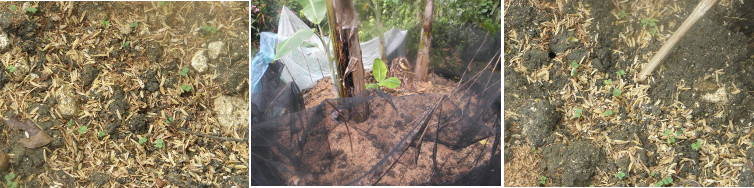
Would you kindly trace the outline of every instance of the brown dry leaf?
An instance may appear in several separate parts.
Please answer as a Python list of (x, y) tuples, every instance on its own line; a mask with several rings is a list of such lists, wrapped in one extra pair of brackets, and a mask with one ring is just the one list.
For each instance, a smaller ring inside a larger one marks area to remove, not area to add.
[(48, 135), (33, 123), (29, 119), (24, 122), (14, 119), (3, 119), (4, 123), (10, 128), (14, 130), (21, 130), (25, 131), (29, 134), (30, 138), (19, 138), (18, 143), (27, 148), (34, 149), (46, 145), (52, 141), (51, 137)]

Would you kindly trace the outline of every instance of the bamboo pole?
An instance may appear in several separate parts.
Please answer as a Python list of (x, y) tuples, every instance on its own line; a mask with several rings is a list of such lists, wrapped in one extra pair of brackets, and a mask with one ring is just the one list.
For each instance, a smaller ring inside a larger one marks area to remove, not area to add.
[(643, 68), (638, 77), (638, 81), (644, 81), (653, 70), (656, 69), (659, 64), (676, 44), (694, 24), (715, 4), (717, 0), (701, 0), (694, 10), (689, 16), (672, 35), (652, 58), (647, 65)]

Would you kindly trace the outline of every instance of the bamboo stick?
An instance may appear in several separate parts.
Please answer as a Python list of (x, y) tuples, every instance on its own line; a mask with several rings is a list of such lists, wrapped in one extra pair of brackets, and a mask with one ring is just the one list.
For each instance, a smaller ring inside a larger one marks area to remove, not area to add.
[(638, 77), (638, 81), (644, 81), (651, 72), (655, 69), (675, 45), (685, 34), (691, 27), (695, 23), (715, 4), (717, 0), (701, 0), (694, 10), (689, 16), (672, 35), (652, 58), (647, 65), (643, 68)]

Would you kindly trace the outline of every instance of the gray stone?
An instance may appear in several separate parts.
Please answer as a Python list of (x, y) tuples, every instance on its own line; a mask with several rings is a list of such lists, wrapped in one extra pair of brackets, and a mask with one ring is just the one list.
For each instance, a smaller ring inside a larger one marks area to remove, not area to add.
[(192, 58), (191, 63), (192, 66), (197, 72), (202, 73), (208, 69), (208, 65), (207, 62), (208, 60), (205, 54), (206, 50), (200, 50), (196, 52)]
[(217, 58), (219, 55), (224, 54), (223, 48), (225, 47), (224, 44), (225, 46), (224, 42), (220, 41), (217, 41), (209, 43), (208, 48), (208, 54), (210, 58), (211, 59), (213, 60)]
[(213, 110), (217, 116), (218, 123), (222, 126), (224, 130), (232, 131), (237, 128), (242, 128), (242, 126), (249, 124), (249, 115), (248, 117), (249, 110), (246, 98), (242, 97), (238, 97), (224, 96), (217, 97), (214, 101), (214, 106)]
[(66, 117), (70, 117), (74, 116), (78, 113), (79, 109), (79, 104), (77, 98), (73, 89), (70, 84), (65, 84), (56, 92), (58, 100), (57, 108), (61, 115)]

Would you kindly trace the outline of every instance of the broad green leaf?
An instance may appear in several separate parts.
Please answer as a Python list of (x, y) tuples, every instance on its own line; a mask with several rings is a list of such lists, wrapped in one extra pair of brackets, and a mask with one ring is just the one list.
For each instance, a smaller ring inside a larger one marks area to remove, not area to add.
[(314, 34), (314, 29), (306, 29), (304, 30), (300, 30), (295, 33), (289, 38), (277, 44), (276, 49), (275, 60), (277, 60), (283, 57), (289, 53), (296, 48), (298, 48), (304, 41), (305, 40), (311, 38)]
[(302, 47), (309, 48), (313, 47), (317, 47), (318, 46), (314, 43), (306, 41), (303, 41), (302, 45), (300, 46)]
[(400, 85), (401, 81), (398, 78), (394, 77), (390, 77), (390, 78), (383, 80), (378, 83), (378, 85), (390, 88), (396, 88)]
[(386, 66), (382, 60), (378, 58), (377, 58), (374, 60), (372, 72), (374, 77), (377, 82), (380, 82), (384, 80), (386, 76), (386, 72), (387, 70)]
[(302, 11), (304, 15), (307, 19), (313, 23), (318, 24), (324, 19), (327, 10), (325, 0), (298, 0), (298, 1), (303, 7)]

